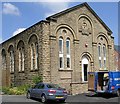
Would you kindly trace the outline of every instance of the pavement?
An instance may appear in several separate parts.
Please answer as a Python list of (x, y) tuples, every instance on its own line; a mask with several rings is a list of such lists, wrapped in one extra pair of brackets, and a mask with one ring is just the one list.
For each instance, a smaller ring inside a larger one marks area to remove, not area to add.
[[(73, 96), (69, 95), (68, 98), (67, 98), (65, 103), (59, 103), (59, 104), (75, 104), (73, 103), (78, 104), (88, 104), (86, 103), (91, 104), (120, 104), (120, 98), (119, 98), (115, 95), (97, 95), (95, 94), (93, 95), (89, 93), (84, 93), (82, 94), (75, 95)], [(0, 95), (0, 97), (2, 101), (1, 103), (4, 104), (42, 104), (40, 100), (36, 99), (27, 99), (25, 95)], [(59, 102), (50, 102), (46, 104), (56, 104), (56, 103), (58, 104), (58, 103)]]

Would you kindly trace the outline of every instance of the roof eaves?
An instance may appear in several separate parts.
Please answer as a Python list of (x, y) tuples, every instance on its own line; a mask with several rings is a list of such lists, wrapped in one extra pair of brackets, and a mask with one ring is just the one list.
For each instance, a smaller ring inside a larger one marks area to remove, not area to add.
[(50, 16), (45, 19), (48, 20), (52, 18), (55, 18), (66, 13), (70, 12), (72, 10), (76, 9), (76, 8), (84, 6), (86, 3), (87, 2), (80, 4), (73, 7), (67, 9), (55, 14)]

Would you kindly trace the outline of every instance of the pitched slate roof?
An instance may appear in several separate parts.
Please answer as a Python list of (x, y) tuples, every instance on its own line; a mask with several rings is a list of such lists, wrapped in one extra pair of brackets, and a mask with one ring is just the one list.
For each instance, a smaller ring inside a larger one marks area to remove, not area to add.
[(85, 6), (89, 9), (87, 10), (91, 10), (90, 11), (99, 21), (110, 34), (112, 34), (112, 32), (109, 28), (100, 18), (88, 4), (89, 3), (84, 2), (86, 3), (83, 3), (78, 5), (65, 10), (55, 14), (46, 18), (47, 20), (54, 19), (59, 16), (65, 14), (78, 8), (80, 8), (84, 6)]

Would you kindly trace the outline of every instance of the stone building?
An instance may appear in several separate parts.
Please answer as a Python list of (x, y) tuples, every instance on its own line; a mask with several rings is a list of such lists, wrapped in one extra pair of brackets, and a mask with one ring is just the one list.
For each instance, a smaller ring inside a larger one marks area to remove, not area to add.
[(18, 86), (24, 84), (31, 83), (33, 76), (40, 75), (43, 77), (43, 82), (47, 82), (60, 84), (61, 86), (66, 88), (71, 94), (86, 92), (87, 90), (88, 71), (108, 71), (114, 69), (114, 37), (112, 37), (112, 32), (107, 26), (92, 9), (87, 3), (84, 3), (68, 9), (59, 13), (53, 15), (39, 22), (20, 33), (4, 42), (1, 44), (1, 48), (2, 68), (2, 82), (3, 86), (8, 86), (13, 85)]
[(120, 72), (120, 46), (118, 45), (116, 45), (114, 46), (115, 50), (114, 54), (115, 56), (115, 70), (118, 71), (119, 70)]

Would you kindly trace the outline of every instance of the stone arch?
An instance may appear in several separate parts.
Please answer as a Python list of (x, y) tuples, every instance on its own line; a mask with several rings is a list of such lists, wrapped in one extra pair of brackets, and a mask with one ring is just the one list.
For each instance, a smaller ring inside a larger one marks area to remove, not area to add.
[(19, 68), (18, 66), (19, 71), (24, 71), (25, 67), (25, 49), (24, 42), (21, 40), (20, 40), (17, 45), (18, 53), (18, 64)]
[(83, 53), (81, 56), (81, 60), (80, 58), (81, 62), (81, 67), (82, 71), (81, 69), (82, 73), (82, 81), (85, 82), (83, 81), (88, 81), (88, 72), (92, 70), (92, 67), (93, 59), (90, 53), (85, 53), (87, 52)]
[(97, 36), (96, 40), (97, 38), (96, 42), (97, 42), (99, 37), (103, 37), (106, 41), (108, 45), (110, 43), (108, 38), (105, 33), (101, 32), (97, 35)]
[(24, 49), (24, 42), (21, 40), (20, 40), (17, 45), (17, 50), (19, 47), (23, 47)]
[[(91, 19), (88, 15), (84, 14), (80, 14), (78, 17), (78, 21), (77, 19), (78, 25), (78, 31), (81, 32), (83, 33), (81, 34), (86, 34), (87, 35), (95, 33), (92, 31), (94, 31), (93, 24)], [(86, 24), (86, 27), (85, 25), (83, 29), (83, 24)], [(83, 30), (84, 30), (84, 31), (83, 32)], [(94, 36), (94, 35), (93, 34), (93, 36)]]
[(77, 39), (77, 38), (73, 29), (71, 28), (73, 27), (71, 27), (66, 24), (61, 24), (57, 26), (55, 30), (55, 34), (57, 34), (58, 30), (62, 28), (66, 28), (67, 29), (72, 33), (73, 37), (73, 39)]
[(34, 43), (38, 42), (38, 38), (37, 34), (34, 33), (33, 35), (32, 33), (28, 39), (28, 44), (33, 43), (34, 41)]
[(13, 51), (14, 53), (14, 46), (11, 44), (8, 49), (8, 52)]
[(91, 54), (88, 52), (83, 52), (80, 57), (80, 59), (81, 61), (83, 57), (86, 56), (89, 60), (92, 64), (93, 63), (93, 59)]
[(1, 55), (6, 55), (6, 52), (4, 48), (3, 50), (2, 48)]
[(39, 55), (38, 56), (39, 52), (38, 50), (40, 49), (38, 49), (39, 45), (38, 42), (38, 38), (37, 34), (31, 34), (31, 35), (28, 40), (29, 47), (28, 51), (29, 49), (29, 54), (30, 68), (32, 70), (38, 70), (39, 64), (38, 66), (39, 61), (38, 63), (39, 59), (38, 57)]

